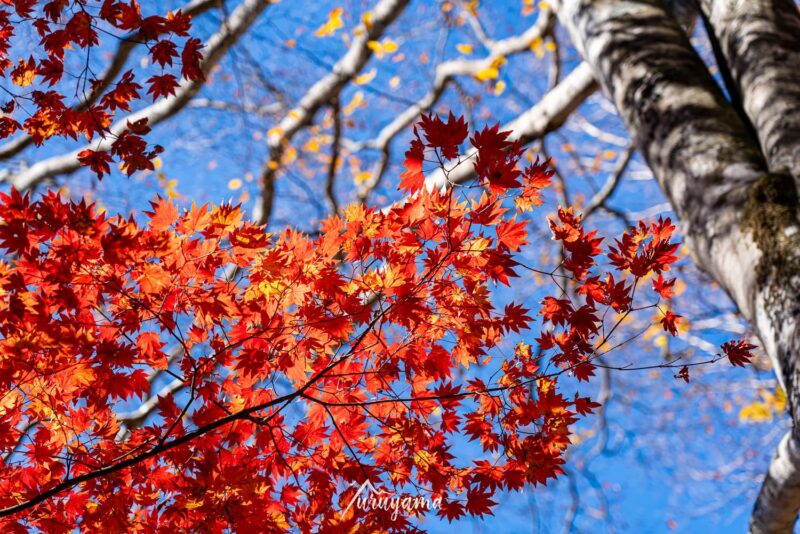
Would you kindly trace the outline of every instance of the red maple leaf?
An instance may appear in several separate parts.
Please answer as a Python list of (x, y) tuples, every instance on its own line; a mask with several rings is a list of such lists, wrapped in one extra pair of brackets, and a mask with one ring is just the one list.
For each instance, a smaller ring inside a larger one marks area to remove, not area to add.
[(415, 128), (414, 133), (416, 138), (411, 141), (411, 145), (409, 149), (405, 154), (405, 159), (403, 163), (405, 170), (401, 173), (400, 178), (399, 189), (407, 191), (409, 193), (414, 193), (418, 191), (423, 187), (425, 180), (424, 175), (422, 171), (424, 159), (424, 145), (419, 138)]
[(193, 81), (203, 81), (204, 75), (200, 66), (203, 57), (201, 50), (203, 46), (200, 40), (196, 38), (188, 38), (181, 53), (182, 75), (185, 79)]
[(440, 150), (443, 156), (448, 160), (455, 159), (458, 155), (458, 147), (467, 138), (468, 129), (463, 117), (456, 118), (451, 111), (445, 124), (439, 117), (433, 114), (423, 115), (419, 124), (420, 129), (423, 130), (427, 142), (427, 146)]
[(737, 340), (735, 341), (728, 341), (721, 346), (723, 352), (732, 365), (743, 367), (750, 362), (753, 356), (751, 351), (757, 347), (744, 340)]
[(86, 149), (78, 153), (78, 159), (81, 165), (88, 167), (97, 174), (98, 179), (102, 180), (102, 177), (106, 174), (110, 174), (110, 168), (109, 164), (113, 162), (113, 159), (109, 153), (104, 151), (95, 151), (90, 149)]
[(527, 235), (527, 221), (517, 221), (514, 217), (510, 220), (501, 222), (494, 227), (497, 234), (498, 244), (507, 248), (513, 251), (519, 251), (521, 246), (527, 243), (526, 239)]
[(672, 336), (677, 336), (677, 326), (679, 321), (682, 316), (675, 314), (668, 309), (660, 321), (662, 325), (664, 330), (670, 332)]
[(674, 290), (675, 278), (671, 279), (664, 279), (662, 274), (659, 274), (658, 278), (653, 281), (653, 288), (661, 297), (665, 299), (669, 299), (673, 296)]
[(154, 63), (160, 65), (162, 68), (168, 65), (172, 66), (174, 58), (178, 57), (177, 46), (174, 42), (165, 39), (160, 41), (153, 45), (150, 51)]
[(175, 76), (169, 73), (161, 75), (155, 75), (148, 79), (147, 83), (151, 85), (146, 94), (152, 94), (154, 102), (160, 97), (166, 97), (175, 94), (175, 90), (179, 85), (179, 84)]

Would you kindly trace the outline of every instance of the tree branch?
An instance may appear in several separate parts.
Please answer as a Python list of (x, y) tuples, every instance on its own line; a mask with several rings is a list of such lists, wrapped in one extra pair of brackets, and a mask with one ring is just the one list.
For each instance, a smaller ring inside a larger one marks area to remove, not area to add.
[(472, 76), (492, 65), (498, 58), (510, 56), (528, 50), (530, 45), (537, 37), (541, 37), (551, 31), (554, 20), (553, 12), (545, 7), (534, 24), (523, 33), (498, 41), (485, 41), (489, 52), (484, 58), (472, 60), (464, 59), (457, 59), (444, 62), (438, 65), (435, 70), (433, 84), (430, 90), (417, 101), (398, 114), (390, 123), (383, 127), (375, 138), (355, 147), (355, 150), (369, 148), (381, 151), (380, 161), (373, 167), (370, 178), (359, 186), (358, 197), (363, 203), (380, 183), (387, 168), (391, 153), (390, 149), (391, 143), (402, 131), (419, 118), (420, 114), (432, 108), (440, 98), (450, 83), (458, 76)]
[[(160, 123), (182, 110), (203, 86), (203, 81), (190, 81), (184, 80), (172, 96), (160, 100), (114, 123), (99, 143), (90, 144), (66, 154), (45, 159), (19, 173), (1, 178), (21, 191), (29, 189), (49, 178), (74, 172), (80, 168), (77, 154), (86, 149), (98, 151), (108, 151), (115, 138), (128, 129), (128, 122), (132, 123), (146, 118), (150, 126)], [(253, 24), (270, 3), (264, 0), (244, 0), (221, 25), (218, 31), (210, 37), (205, 46), (205, 56), (201, 63), (201, 70), (206, 76), (225, 54)]]
[[(513, 131), (509, 140), (519, 140), (524, 146), (559, 128), (586, 99), (597, 90), (598, 86), (592, 71), (588, 64), (582, 63), (551, 90), (546, 93), (539, 102), (513, 120), (503, 125), (501, 129)], [(462, 184), (475, 178), (474, 166), (464, 161), (446, 175), (439, 170), (426, 178), (426, 186), (440, 188), (448, 184)], [(476, 149), (466, 153), (465, 160), (472, 160), (477, 153)]]
[[(112, 84), (125, 66), (132, 52), (138, 45), (143, 44), (140, 32), (136, 31), (122, 38), (107, 68), (97, 79), (91, 90), (74, 109), (79, 110), (85, 110), (95, 103)], [(23, 134), (0, 147), (0, 162), (16, 155), (24, 150), (33, 143), (33, 138), (29, 135)], [(216, 5), (220, 4), (220, 0), (192, 0), (180, 9), (183, 14), (194, 17), (207, 11)]]
[(308, 89), (295, 108), (288, 112), (273, 130), (268, 140), (268, 156), (262, 168), (261, 175), (262, 192), (260, 203), (257, 203), (253, 215), (253, 220), (258, 224), (265, 224), (269, 221), (273, 207), (275, 180), (280, 169), (283, 154), (295, 135), (310, 124), (318, 110), (338, 96), (341, 91), (363, 68), (374, 53), (367, 43), (380, 39), (388, 26), (397, 18), (407, 5), (409, 0), (381, 0), (372, 11), (371, 21), (369, 25), (362, 23), (354, 31), (354, 38), (347, 53), (335, 64), (330, 72)]
[(764, 154), (772, 172), (789, 174), (793, 175), (796, 185), (800, 187), (800, 69), (800, 16), (797, 5), (791, 0), (702, 0), (701, 6), (713, 30), (712, 41), (715, 37), (728, 64), (719, 68), (728, 70), (741, 98), (744, 110), (755, 128)]
[[(558, 16), (572, 35), (573, 42), (598, 75), (679, 218), (688, 247), (697, 266), (709, 273), (729, 294), (757, 332), (789, 399), (794, 425), (792, 443), (797, 439), (800, 417), (800, 331), (797, 297), (800, 292), (800, 224), (798, 220), (798, 196), (794, 180), (783, 169), (775, 153), (766, 155), (776, 171), (769, 173), (760, 148), (756, 146), (745, 124), (722, 93), (689, 42), (686, 34), (658, 0), (556, 0)], [(751, 523), (751, 532), (791, 532), (800, 502), (798, 469), (784, 467), (800, 456), (785, 444), (773, 463), (777, 466), (768, 476)], [(753, 54), (768, 56), (766, 51), (753, 43), (770, 41), (757, 29), (743, 24), (727, 28), (737, 43), (749, 43), (753, 50), (743, 56), (758, 64)], [(785, 126), (754, 116), (762, 143), (798, 136), (791, 119)], [(778, 103), (762, 105), (768, 114), (783, 109), (777, 94)], [(749, 98), (748, 113), (754, 113), (753, 92)], [(755, 3), (737, 2), (753, 9)], [(765, 89), (760, 97), (773, 94)], [(741, 82), (744, 70), (737, 75)]]

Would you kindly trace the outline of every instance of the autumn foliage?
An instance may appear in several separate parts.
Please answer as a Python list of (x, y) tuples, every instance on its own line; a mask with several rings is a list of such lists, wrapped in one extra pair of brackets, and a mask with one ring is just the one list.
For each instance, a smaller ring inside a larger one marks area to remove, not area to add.
[[(1, 105), (0, 140), (22, 131), (37, 145), (54, 136), (76, 139), (82, 136), (88, 142), (109, 139), (108, 146), (102, 149), (86, 149), (77, 154), (81, 164), (91, 168), (100, 178), (110, 172), (110, 164), (117, 162), (129, 176), (138, 170), (153, 170), (152, 159), (160, 152), (160, 146), (149, 147), (142, 136), (149, 130), (147, 119), (136, 120), (112, 131), (112, 122), (118, 111), (129, 112), (133, 101), (149, 95), (153, 100), (174, 95), (182, 82), (203, 80), (201, 41), (189, 35), (190, 17), (179, 11), (164, 15), (142, 15), (138, 2), (110, 0), (90, 3), (84, 0), (2, 0), (0, 4), (0, 76), (11, 80), (13, 91), (8, 92), (9, 99)], [(65, 72), (65, 56), (71, 53), (87, 64), (90, 56), (117, 41), (147, 45), (150, 59), (159, 72), (144, 80), (137, 80), (130, 69), (112, 79), (111, 74), (87, 76), (88, 64), (78, 73)], [(37, 54), (13, 62), (9, 57), (10, 49), (32, 38), (38, 41)], [(69, 100), (70, 91), (59, 91), (62, 78), (79, 79), (72, 91), (84, 93), (81, 98)]]
[[(325, 221), (314, 239), (288, 228), (276, 236), (243, 220), (242, 211), (229, 205), (184, 209), (160, 198), (140, 217), (107, 216), (92, 205), (72, 202), (52, 192), (36, 200), (15, 191), (2, 195), (0, 244), (7, 259), (0, 267), (0, 526), (5, 533), (34, 528), (63, 533), (78, 527), (92, 531), (209, 530), (261, 531), (407, 531), (417, 520), (380, 510), (341, 512), (361, 481), (407, 493), (442, 497), (441, 517), (490, 514), (497, 492), (542, 484), (560, 474), (573, 423), (599, 406), (588, 398), (560, 392), (563, 377), (591, 378), (600, 356), (615, 346), (617, 328), (628, 316), (670, 297), (673, 279), (664, 278), (676, 258), (671, 221), (641, 222), (606, 247), (595, 231), (586, 231), (576, 210), (562, 207), (549, 222), (553, 238), (563, 245), (560, 269), (545, 274), (553, 280), (552, 292), (534, 312), (508, 299), (506, 287), (533, 274), (520, 255), (527, 241), (527, 212), (538, 206), (551, 174), (544, 162), (521, 166), (521, 148), (495, 126), (476, 132), (469, 141), (478, 151), (474, 162), (458, 156), (468, 132), (463, 119), (425, 116), (407, 154), (400, 185), (410, 196), (382, 210), (353, 204)], [(446, 175), (456, 165), (475, 165), (482, 187), (425, 187), (425, 171), (439, 168)], [(167, 381), (177, 386), (157, 400), (151, 418), (120, 416)], [(752, 347), (741, 342), (725, 346), (732, 363), (742, 363)], [(662, 326), (674, 334), (678, 317), (667, 310)]]

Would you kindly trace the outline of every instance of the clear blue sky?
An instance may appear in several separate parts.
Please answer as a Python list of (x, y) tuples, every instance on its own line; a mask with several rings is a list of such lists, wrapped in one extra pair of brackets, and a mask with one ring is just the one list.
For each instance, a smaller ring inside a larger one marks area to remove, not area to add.
[[(450, 524), (435, 520), (424, 523), (430, 532), (517, 532), (521, 533), (600, 532), (743, 532), (761, 475), (787, 423), (784, 417), (758, 423), (740, 421), (740, 409), (776, 389), (769, 370), (737, 369), (721, 364), (696, 372), (688, 385), (667, 371), (612, 372), (605, 423), (589, 416), (576, 429), (581, 441), (571, 450), (567, 477), (549, 486), (501, 496), (493, 517)], [(150, 139), (166, 147), (159, 173), (124, 178), (118, 172), (98, 183), (84, 173), (69, 179), (69, 189), (75, 196), (89, 194), (112, 212), (142, 210), (155, 193), (163, 193), (171, 179), (180, 203), (242, 201), (249, 210), (258, 194), (257, 176), (265, 154), (265, 135), (277, 118), (197, 108), (155, 129)], [(226, 102), (265, 105), (277, 100), (258, 80), (268, 80), (292, 104), (346, 49), (339, 36), (320, 40), (312, 35), (334, 5), (345, 7), (345, 29), (352, 29), (367, 1), (284, 1), (269, 8), (253, 31), (213, 75), (214, 83), (199, 96)], [(445, 29), (438, 3), (416, 1), (386, 35), (398, 42), (406, 60), (373, 59), (364, 72), (376, 69), (376, 77), (366, 85), (346, 88), (341, 101), (348, 104), (360, 92), (368, 105), (354, 111), (345, 125), (345, 136), (353, 142), (369, 138), (427, 89), (436, 62), (458, 56), (457, 44), (472, 44), (475, 58), (485, 53), (467, 25)], [(558, 132), (547, 139), (546, 147), (563, 173), (572, 202), (590, 196), (608, 177), (626, 133), (601, 95), (596, 95)], [(532, 52), (509, 58), (499, 77), (507, 85), (502, 93), (472, 80), (461, 80), (466, 91), (477, 98), (472, 104), (475, 126), (509, 120), (538, 100), (547, 88), (548, 62)], [(738, 323), (725, 296), (683, 260), (679, 272), (686, 291), (676, 300), (676, 311), (696, 320), (689, 340), (670, 344), (671, 353), (686, 351), (690, 360), (708, 358), (703, 349), (736, 336)], [(328, 208), (319, 201), (324, 166), (308, 153), (306, 169), (294, 163), (278, 182), (278, 206), (272, 224), (276, 228), (289, 223), (311, 231)], [(638, 155), (610, 204), (633, 218), (669, 215), (669, 209)], [(524, 31), (537, 16), (521, 16), (521, 0), (482, 2), (478, 13), (490, 36), (497, 39)], [(525, 254), (538, 263), (552, 262), (552, 245), (546, 240), (545, 218), (561, 201), (555, 191), (548, 192), (547, 204), (531, 217), (532, 230), (544, 237), (531, 243)], [(663, 350), (654, 337), (641, 336), (611, 356), (618, 365), (659, 363)], [(407, 134), (394, 143), (392, 165), (373, 202), (384, 203), (397, 195), (395, 188)], [(336, 190), (342, 204), (353, 198), (352, 162), (347, 159), (340, 172)], [(620, 221), (602, 212), (590, 222), (608, 236), (620, 231)], [(456, 91), (450, 89), (435, 110), (469, 111)], [(559, 34), (564, 74), (577, 64), (578, 60), (564, 33)], [(517, 297), (533, 307), (547, 288), (520, 287)], [(216, 15), (205, 15), (197, 21), (196, 30), (206, 36), (219, 24)], [(144, 2), (144, 11), (180, 5), (179, 1)], [(35, 155), (55, 154), (72, 144), (55, 142)], [(362, 170), (368, 168), (378, 154), (357, 153)], [(609, 134), (599, 140), (587, 122)], [(245, 185), (232, 191), (228, 183), (238, 177)], [(294, 144), (299, 148), (312, 137), (303, 133)], [(599, 379), (579, 391), (597, 392)], [(463, 447), (463, 455), (475, 454), (470, 446)], [(392, 88), (392, 78), (399, 77), (399, 87)], [(149, 66), (133, 65), (145, 74)]]

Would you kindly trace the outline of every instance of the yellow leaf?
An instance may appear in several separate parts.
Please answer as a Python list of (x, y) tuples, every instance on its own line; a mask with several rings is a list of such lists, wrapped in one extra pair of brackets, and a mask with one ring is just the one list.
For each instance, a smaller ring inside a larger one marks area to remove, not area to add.
[(374, 52), (375, 56), (379, 59), (383, 58), (387, 54), (391, 54), (397, 51), (399, 46), (394, 40), (387, 38), (380, 42), (372, 40), (367, 43), (368, 48)]
[(303, 150), (306, 152), (315, 153), (319, 152), (320, 148), (320, 144), (317, 138), (312, 138), (303, 145)]
[(383, 39), (382, 45), (384, 52), (388, 54), (392, 54), (398, 50), (399, 46), (395, 41), (389, 38)]
[(536, 36), (531, 43), (530, 47), (534, 52), (536, 56), (540, 59), (544, 57), (544, 48), (543, 46), (544, 42), (542, 36)]
[(534, 10), (534, 0), (523, 0), (523, 4), (522, 15), (525, 16), (529, 16)]
[(272, 295), (276, 295), (281, 293), (285, 289), (285, 285), (279, 280), (272, 281), (263, 281), (259, 283), (258, 288), (265, 297), (269, 297)]
[(288, 165), (295, 161), (297, 157), (297, 150), (292, 146), (288, 146), (284, 152), (281, 161), (284, 165)]
[(471, 0), (467, 1), (463, 1), (461, 6), (470, 12), (473, 16), (477, 16), (478, 12), (478, 0)]
[(742, 407), (739, 414), (739, 420), (742, 422), (751, 422), (758, 423), (771, 421), (772, 417), (772, 412), (768, 405), (758, 401)]
[(232, 190), (237, 190), (242, 187), (243, 183), (241, 179), (237, 178), (232, 178), (234, 179), (229, 180), (228, 184), (227, 184), (229, 189)]
[(361, 105), (364, 100), (364, 95), (362, 91), (357, 91), (354, 95), (350, 102), (342, 109), (344, 115), (349, 116)]
[(13, 83), (21, 87), (29, 86), (33, 82), (36, 73), (35, 62), (32, 56), (27, 62), (20, 58), (18, 61), (18, 65), (12, 72), (12, 79)]
[(463, 44), (458, 44), (456, 47), (458, 51), (462, 54), (467, 55), (471, 54), (473, 51), (473, 47), (471, 44), (461, 43)]
[(359, 185), (366, 182), (370, 179), (371, 175), (370, 171), (362, 171), (355, 174), (354, 179), (355, 184)]
[(482, 82), (497, 78), (499, 75), (499, 68), (505, 64), (506, 62), (505, 58), (501, 56), (494, 59), (489, 66), (484, 68), (480, 70), (474, 75), (477, 80)]
[(189, 510), (197, 509), (198, 508), (202, 507), (204, 503), (203, 502), (202, 500), (188, 500), (186, 503), (185, 508)]
[(369, 30), (372, 28), (372, 12), (370, 11), (366, 11), (362, 16), (362, 21), (365, 27)]
[(776, 411), (781, 412), (786, 410), (786, 406), (787, 400), (785, 392), (779, 385), (776, 390), (775, 394), (773, 398), (773, 405)]
[(372, 81), (376, 77), (377, 73), (377, 69), (373, 69), (368, 72), (360, 75), (356, 77), (354, 81), (358, 85), (363, 85), (368, 83)]
[(433, 457), (428, 451), (423, 450), (419, 450), (414, 453), (414, 459), (416, 464), (425, 467), (432, 463)]
[(180, 196), (177, 191), (178, 179), (171, 179), (167, 181), (165, 188), (165, 192), (168, 200), (171, 199), (175, 199)]
[(475, 78), (479, 81), (483, 82), (489, 80), (497, 78), (499, 75), (499, 70), (496, 68), (491, 66), (480, 70), (475, 74)]
[(343, 9), (338, 7), (330, 10), (328, 20), (314, 32), (317, 37), (324, 37), (332, 35), (344, 25), (341, 17), (343, 13)]
[(501, 95), (504, 91), (506, 86), (505, 82), (501, 80), (496, 83), (494, 90), (494, 95), (497, 96)]

